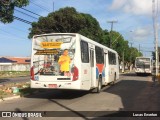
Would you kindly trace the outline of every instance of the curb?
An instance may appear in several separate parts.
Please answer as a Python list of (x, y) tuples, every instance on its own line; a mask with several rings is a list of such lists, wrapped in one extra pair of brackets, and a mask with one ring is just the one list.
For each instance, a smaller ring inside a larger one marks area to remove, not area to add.
[(0, 98), (0, 102), (1, 102), (14, 99), (21, 98), (34, 94), (35, 94), (39, 93), (36, 91), (32, 93), (28, 93), (21, 95), (11, 96), (13, 97)]
[(0, 103), (1, 102), (14, 99), (22, 97), (19, 95), (16, 96), (8, 97), (0, 99)]

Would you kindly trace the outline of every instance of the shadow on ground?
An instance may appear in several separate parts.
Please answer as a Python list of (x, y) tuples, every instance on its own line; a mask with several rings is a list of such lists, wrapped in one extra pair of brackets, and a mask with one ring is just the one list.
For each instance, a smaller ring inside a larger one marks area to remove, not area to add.
[[(52, 90), (43, 91), (42, 94), (26, 96), (29, 98), (32, 98), (47, 99), (52, 102), (64, 108), (69, 111), (67, 113), (62, 111), (56, 116), (54, 117), (61, 117), (59, 115), (63, 116), (64, 117), (81, 117), (85, 120), (90, 120), (88, 119), (95, 120), (103, 119), (106, 120), (159, 120), (159, 118), (147, 117), (134, 117), (132, 116), (134, 112), (138, 112), (139, 111), (143, 113), (144, 112), (149, 111), (153, 112), (154, 111), (160, 111), (160, 85), (156, 82), (154, 85), (152, 81), (143, 81), (137, 80), (133, 78), (132, 80), (122, 80), (115, 85), (111, 86), (112, 87), (107, 87), (103, 89), (103, 92), (110, 93), (119, 96), (123, 105), (123, 108), (119, 109), (119, 111), (99, 111), (95, 112), (89, 111), (77, 111), (64, 105), (57, 101), (55, 100), (58, 99), (72, 99), (84, 96), (90, 93), (86, 91), (64, 91), (56, 90), (52, 91)], [(135, 76), (135, 74), (129, 74), (126, 76)], [(89, 117), (93, 117), (94, 118), (89, 118)]]

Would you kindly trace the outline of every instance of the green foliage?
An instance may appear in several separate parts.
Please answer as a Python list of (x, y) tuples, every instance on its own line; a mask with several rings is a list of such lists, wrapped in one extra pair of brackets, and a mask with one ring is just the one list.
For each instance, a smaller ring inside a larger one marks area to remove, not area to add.
[(131, 47), (130, 50), (130, 62), (133, 63), (135, 62), (136, 57), (142, 56), (142, 53), (137, 50), (137, 48)]
[(102, 33), (103, 35), (102, 30), (97, 20), (90, 15), (88, 14), (83, 14), (81, 13), (82, 16), (84, 20), (83, 21), (81, 25), (81, 27), (78, 31), (78, 33), (82, 34), (83, 35), (96, 41), (100, 41), (101, 39)]
[(103, 30), (102, 32), (102, 36), (99, 38), (101, 38), (99, 42), (100, 43), (108, 47), (110, 47), (110, 41), (109, 32), (107, 30)]
[(14, 12), (14, 8), (17, 7), (22, 8), (20, 7), (27, 6), (29, 4), (29, 0), (0, 0), (0, 21), (3, 23), (11, 23), (14, 19), (13, 14)]
[(104, 29), (102, 38), (100, 42), (100, 43), (105, 45), (109, 47), (110, 47), (111, 44), (111, 48), (118, 52), (120, 60), (121, 62), (122, 60), (122, 55), (124, 51), (124, 58), (125, 62), (129, 62), (133, 63), (135, 59), (137, 56), (141, 56), (142, 54), (138, 52), (138, 50), (137, 49), (132, 47), (130, 48), (128, 44), (128, 41), (124, 39), (122, 35), (119, 33), (115, 31), (112, 31), (112, 34), (106, 30), (105, 31)]
[[(112, 33), (107, 30), (102, 30), (97, 20), (93, 17), (91, 15), (77, 12), (75, 8), (71, 7), (65, 7), (67, 8), (62, 8), (57, 11), (51, 13), (46, 17), (40, 17), (38, 21), (39, 22), (33, 22), (32, 24), (32, 28), (30, 28), (29, 38), (32, 38), (33, 35), (47, 33), (79, 33), (85, 36), (102, 44), (108, 47), (111, 45), (111, 48), (117, 51), (120, 57), (120, 60), (122, 60), (122, 54), (124, 50), (124, 54), (125, 52), (124, 58), (126, 62), (132, 61), (132, 62), (136, 59), (134, 58), (140, 55), (140, 54), (136, 48), (130, 48), (128, 44), (128, 41), (124, 39), (122, 35), (120, 33), (113, 31), (112, 32)], [(133, 51), (134, 51), (132, 54), (130, 53)], [(133, 57), (132, 55), (133, 53)]]
[(0, 71), (0, 80), (1, 82), (1, 78), (14, 77), (23, 76), (27, 76), (31, 73), (28, 71)]
[(32, 28), (28, 29), (30, 30), (29, 36), (27, 37), (32, 38), (32, 36), (36, 34), (51, 33), (51, 32), (58, 33), (79, 33), (94, 40), (98, 41), (101, 39), (99, 39), (102, 34), (102, 30), (97, 20), (91, 16), (92, 15), (77, 12), (75, 8), (71, 7), (65, 7), (67, 8), (62, 8), (59, 10), (55, 12), (50, 13), (47, 17), (40, 17), (38, 22), (36, 22), (32, 23)]

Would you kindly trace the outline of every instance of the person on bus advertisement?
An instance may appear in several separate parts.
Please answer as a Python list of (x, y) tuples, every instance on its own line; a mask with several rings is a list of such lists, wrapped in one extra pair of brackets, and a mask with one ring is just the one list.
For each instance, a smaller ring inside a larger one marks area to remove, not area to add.
[(68, 49), (66, 49), (63, 51), (63, 55), (61, 55), (58, 61), (59, 66), (60, 64), (60, 69), (61, 75), (67, 75), (68, 77), (69, 73), (70, 65), (71, 60), (69, 55), (68, 54)]

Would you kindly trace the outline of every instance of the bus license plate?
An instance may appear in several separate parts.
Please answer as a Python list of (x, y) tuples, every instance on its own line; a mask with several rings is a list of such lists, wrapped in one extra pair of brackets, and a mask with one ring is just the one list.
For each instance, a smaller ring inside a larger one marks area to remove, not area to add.
[(49, 84), (49, 88), (57, 88), (57, 84)]

